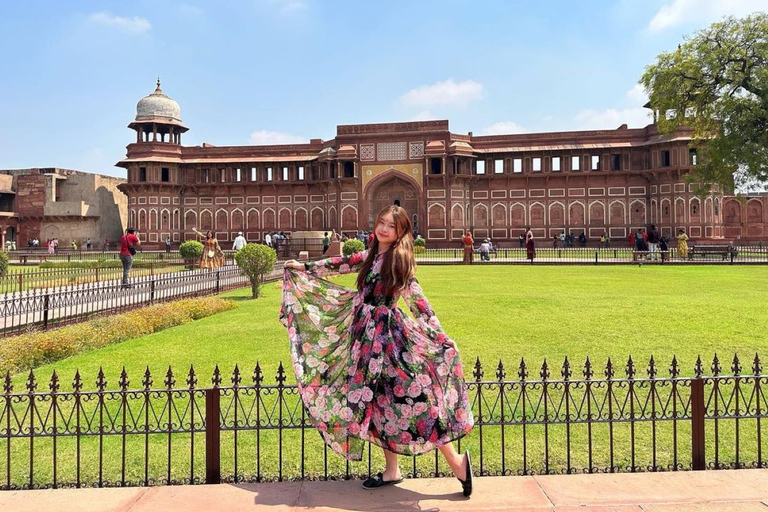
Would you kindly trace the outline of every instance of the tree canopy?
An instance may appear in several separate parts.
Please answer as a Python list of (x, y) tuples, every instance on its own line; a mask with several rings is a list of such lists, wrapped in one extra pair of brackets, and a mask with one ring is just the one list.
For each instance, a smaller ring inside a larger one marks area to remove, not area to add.
[(670, 133), (682, 127), (693, 129), (693, 145), (697, 147), (698, 161), (694, 179), (703, 183), (718, 183), (727, 190), (749, 184), (768, 182), (768, 13), (756, 13), (742, 19), (730, 17), (716, 23), (686, 39), (675, 51), (660, 54), (655, 63), (647, 67), (640, 81), (649, 95), (651, 108), (659, 112), (657, 124), (661, 133)]

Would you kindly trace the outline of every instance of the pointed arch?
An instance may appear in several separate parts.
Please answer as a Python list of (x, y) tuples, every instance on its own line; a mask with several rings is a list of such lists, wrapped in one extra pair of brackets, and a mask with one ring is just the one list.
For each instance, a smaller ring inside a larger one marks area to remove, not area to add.
[(582, 227), (586, 225), (585, 218), (585, 211), (586, 211), (584, 202), (578, 200), (570, 202), (569, 207), (569, 225), (572, 226)]
[(530, 225), (534, 227), (544, 227), (546, 223), (546, 210), (544, 204), (540, 202), (532, 202), (529, 207), (529, 211)]
[(200, 213), (199, 218), (200, 225), (198, 229), (204, 233), (209, 230), (213, 230), (213, 214), (211, 210), (207, 209), (203, 209)]
[(451, 226), (455, 228), (462, 228), (465, 226), (464, 215), (464, 209), (462, 205), (458, 203), (454, 203), (451, 207)]
[(219, 209), (216, 211), (215, 222), (215, 232), (229, 232), (229, 212), (225, 209)]
[(245, 226), (244, 221), (244, 215), (243, 211), (239, 208), (234, 208), (231, 213), (231, 227), (232, 231), (238, 231), (243, 230)]
[(274, 230), (276, 227), (276, 217), (275, 212), (273, 208), (269, 207), (264, 209), (262, 213), (262, 217), (263, 229), (268, 230)]
[(163, 208), (160, 212), (160, 230), (166, 232), (170, 230), (172, 225), (171, 216), (169, 209)]
[(311, 229), (316, 230), (321, 230), (325, 229), (324, 212), (322, 208), (318, 207), (314, 207), (311, 212)]
[(588, 222), (589, 225), (602, 226), (605, 224), (605, 203), (601, 200), (597, 200), (589, 203)]
[(428, 211), (428, 227), (444, 227), (445, 225), (446, 210), (444, 205), (440, 203), (434, 203), (429, 206)]
[(357, 208), (353, 205), (345, 205), (341, 210), (341, 229), (358, 229), (358, 212)]
[(507, 220), (507, 208), (505, 204), (500, 202), (498, 202), (492, 205), (491, 212), (491, 226), (501, 228), (506, 228)]
[(607, 224), (614, 226), (620, 226), (626, 224), (626, 204), (624, 200), (615, 200), (610, 202), (608, 210), (609, 214), (609, 218)]
[(635, 199), (630, 202), (630, 224), (633, 226), (643, 226), (647, 224), (646, 209), (645, 202), (640, 199)]
[(659, 208), (659, 212), (660, 224), (670, 226), (672, 222), (672, 201), (668, 198), (663, 198), (660, 203)]
[(261, 215), (259, 210), (255, 208), (250, 208), (247, 212), (246, 218), (247, 224), (247, 229), (252, 231), (261, 229)]
[(510, 207), (510, 226), (515, 227), (523, 228), (527, 226), (527, 221), (526, 208), (524, 204), (519, 202), (514, 202)]
[(185, 211), (184, 223), (184, 227), (185, 231), (191, 231), (192, 229), (197, 227), (198, 223), (198, 216), (196, 211), (192, 209), (189, 209)]
[(482, 203), (474, 205), (473, 209), (473, 213), (472, 222), (475, 227), (488, 227), (488, 209), (487, 205)]
[(279, 209), (278, 216), (278, 226), (280, 230), (286, 229), (290, 229), (292, 228), (291, 224), (292, 216), (290, 208), (284, 207)]
[(335, 206), (331, 206), (328, 211), (328, 224), (331, 229), (338, 229), (338, 219), (337, 210)]
[(565, 207), (563, 203), (559, 201), (554, 201), (548, 205), (548, 209), (549, 225), (559, 227), (565, 225)]
[(678, 226), (686, 224), (686, 203), (685, 199), (681, 197), (677, 197), (675, 200), (675, 222)]
[(299, 230), (306, 230), (308, 227), (308, 215), (307, 210), (303, 207), (297, 207), (294, 213), (294, 229)]

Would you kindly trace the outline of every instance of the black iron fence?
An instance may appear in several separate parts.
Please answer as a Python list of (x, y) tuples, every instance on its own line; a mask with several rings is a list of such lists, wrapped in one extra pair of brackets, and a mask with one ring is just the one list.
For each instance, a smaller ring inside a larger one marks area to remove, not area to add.
[[(78, 486), (135, 486), (299, 479), (358, 478), (378, 469), (383, 462), (378, 450), (369, 449), (361, 462), (348, 462), (329, 451), (308, 421), (295, 386), (289, 384), (282, 364), (277, 370), (275, 384), (265, 384), (262, 368), (257, 364), (251, 375), (246, 375), (236, 366), (227, 383), (216, 366), (209, 386), (200, 387), (193, 367), (179, 380), (169, 367), (158, 387), (148, 367), (134, 388), (124, 369), (112, 390), (101, 370), (91, 390), (78, 372), (67, 391), (54, 371), (46, 390), (42, 392), (32, 371), (18, 392), (10, 375), (6, 375), (0, 402), (0, 489)], [(476, 422), (475, 430), (458, 444), (472, 450), (478, 474), (489, 475), (698, 470), (765, 466), (764, 447), (768, 376), (764, 374), (757, 355), (746, 372), (735, 356), (726, 375), (716, 356), (706, 374), (700, 358), (689, 376), (683, 376), (676, 358), (665, 369), (665, 378), (652, 358), (642, 372), (630, 359), (619, 369), (609, 361), (598, 371), (588, 359), (576, 373), (566, 358), (554, 377), (546, 360), (533, 377), (524, 361), (516, 368), (516, 378), (510, 381), (500, 361), (491, 379), (478, 359), (467, 385)], [(451, 472), (435, 454), (409, 460), (408, 476), (442, 476)]]
[[(36, 289), (20, 292), (8, 293), (0, 296), (0, 336), (16, 335), (31, 329), (47, 329), (86, 320), (97, 314), (113, 314), (156, 303), (180, 298), (215, 294), (249, 285), (249, 280), (238, 267), (230, 266), (213, 271), (197, 270), (167, 274), (131, 277), (131, 288), (120, 287), (120, 281), (97, 282), (46, 289)], [(274, 270), (264, 278), (268, 280), (278, 279), (282, 274), (282, 266), (276, 265)]]

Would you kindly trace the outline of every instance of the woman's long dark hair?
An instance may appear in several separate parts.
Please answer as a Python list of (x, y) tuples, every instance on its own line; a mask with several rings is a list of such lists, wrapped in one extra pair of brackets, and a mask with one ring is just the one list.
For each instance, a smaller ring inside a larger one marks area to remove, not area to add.
[(359, 272), (357, 280), (357, 288), (361, 293), (365, 284), (365, 280), (373, 265), (374, 260), (379, 251), (379, 244), (375, 234), (376, 228), (383, 216), (391, 213), (395, 224), (397, 238), (384, 255), (381, 271), (381, 284), (384, 295), (393, 296), (408, 285), (409, 280), (414, 276), (416, 266), (413, 251), (412, 225), (407, 212), (402, 207), (394, 205), (385, 208), (378, 213), (374, 229), (374, 237), (369, 249), (368, 255)]

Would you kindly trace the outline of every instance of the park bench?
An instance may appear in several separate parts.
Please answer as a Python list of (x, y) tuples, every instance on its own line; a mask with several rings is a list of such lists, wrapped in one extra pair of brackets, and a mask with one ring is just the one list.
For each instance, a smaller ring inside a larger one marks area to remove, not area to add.
[(697, 244), (689, 247), (688, 257), (690, 261), (696, 256), (707, 257), (705, 256), (713, 255), (720, 256), (723, 261), (730, 257), (736, 257), (738, 253), (738, 250), (730, 244)]

